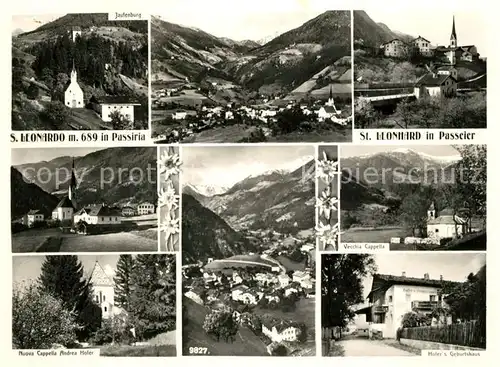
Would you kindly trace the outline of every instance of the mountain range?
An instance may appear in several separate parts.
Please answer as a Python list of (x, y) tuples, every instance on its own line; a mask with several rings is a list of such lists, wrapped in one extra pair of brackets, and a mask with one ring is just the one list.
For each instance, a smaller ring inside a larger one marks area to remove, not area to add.
[[(21, 215), (30, 209), (47, 209), (51, 211), (56, 205), (58, 200), (67, 193), (70, 181), (71, 168), (74, 160), (77, 188), (75, 192), (76, 201), (80, 206), (95, 203), (105, 203), (109, 205), (121, 205), (138, 203), (144, 201), (156, 203), (157, 192), (156, 187), (156, 148), (144, 147), (119, 147), (99, 150), (80, 157), (61, 156), (51, 160), (18, 165), (11, 168), (13, 214)], [(35, 197), (39, 198), (40, 202), (32, 202)]]
[(284, 33), (261, 45), (257, 42), (249, 41), (239, 42), (217, 37), (201, 30), (170, 23), (153, 17), (151, 21), (152, 56), (152, 80), (172, 81), (179, 80), (199, 83), (207, 77), (219, 78), (253, 91), (282, 91), (289, 92), (310, 79), (315, 75), (344, 57), (350, 55), (350, 34), (351, 28), (349, 11), (328, 11), (296, 28)]
[(191, 185), (184, 185), (183, 190), (182, 215), (183, 239), (183, 255), (186, 261), (203, 258), (213, 257), (218, 258), (241, 254), (254, 250), (252, 245), (239, 233), (245, 230), (273, 230), (283, 233), (295, 233), (301, 230), (314, 228), (315, 222), (315, 201), (314, 172), (315, 162), (313, 160), (292, 171), (284, 171), (266, 172), (261, 175), (246, 178), (235, 184), (225, 192), (211, 196), (203, 195)]
[(396, 38), (407, 40), (416, 38), (398, 31), (392, 30), (384, 23), (376, 22), (364, 11), (360, 10), (355, 10), (353, 14), (354, 27), (353, 32), (353, 39), (356, 44), (361, 44), (368, 47), (378, 48), (382, 44)]

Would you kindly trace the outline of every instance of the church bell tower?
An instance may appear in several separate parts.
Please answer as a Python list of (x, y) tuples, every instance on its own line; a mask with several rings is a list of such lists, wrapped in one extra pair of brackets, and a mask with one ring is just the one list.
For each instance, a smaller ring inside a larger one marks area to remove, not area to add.
[(452, 30), (450, 38), (450, 48), (456, 48), (458, 44), (457, 39), (456, 31), (455, 26), (455, 19), (453, 15), (453, 17)]

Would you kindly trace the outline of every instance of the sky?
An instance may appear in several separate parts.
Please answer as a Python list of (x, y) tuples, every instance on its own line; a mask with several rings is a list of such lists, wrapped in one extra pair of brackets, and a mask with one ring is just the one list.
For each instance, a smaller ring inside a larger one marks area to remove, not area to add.
[(11, 150), (11, 164), (15, 166), (21, 164), (42, 162), (43, 161), (49, 161), (55, 158), (60, 157), (67, 156), (80, 157), (99, 150), (106, 149), (101, 147), (97, 148), (96, 147), (88, 148), (64, 148), (16, 148)]
[(12, 32), (18, 29), (22, 29), (25, 32), (31, 31), (37, 28), (46, 23), (58, 19), (66, 14), (33, 14), (31, 15), (15, 15), (12, 17), (11, 30)]
[[(423, 278), (424, 274), (428, 272), (430, 279), (440, 279), (440, 275), (443, 275), (444, 280), (455, 281), (465, 281), (470, 272), (476, 273), (486, 261), (486, 255), (482, 253), (401, 253), (379, 254), (373, 256), (377, 265), (377, 273), (381, 274), (401, 276), (402, 272), (406, 272), (406, 277), (412, 277)], [(363, 280), (364, 294), (365, 300), (371, 289), (372, 277), (368, 277)]]
[(365, 11), (373, 21), (386, 24), (391, 30), (401, 32), (416, 37), (420, 35), (428, 40), (434, 45), (449, 45), (452, 26), (453, 15), (455, 15), (455, 22), (458, 45), (476, 45), (481, 56), (487, 56), (492, 51), (487, 49), (489, 44), (487, 36), (487, 21), (484, 10), (479, 6), (472, 10), (453, 11), (449, 9), (431, 8), (424, 6), (418, 8), (404, 9), (393, 7), (386, 7), (379, 6), (371, 8), (366, 8)]
[(347, 157), (358, 156), (383, 152), (388, 152), (403, 149), (410, 149), (416, 152), (438, 157), (452, 157), (459, 158), (460, 156), (458, 152), (451, 145), (410, 145), (401, 146), (395, 145), (379, 145), (375, 146), (365, 145), (342, 145), (340, 149), (340, 157)]
[(320, 0), (254, 0), (246, 2), (225, 0), (202, 1), (196, 0), (170, 0), (166, 13), (155, 14), (163, 20), (169, 22), (200, 29), (218, 37), (225, 37), (237, 40), (252, 40), (257, 41), (271, 36), (275, 36), (300, 26), (309, 20), (332, 8), (331, 2)]
[[(40, 275), (42, 263), (44, 262), (46, 256), (13, 256), (13, 284), (19, 282), (36, 280)], [(93, 269), (95, 263), (97, 260), (109, 277), (113, 278), (119, 256), (117, 255), (85, 255), (77, 257), (83, 264), (85, 276), (90, 276), (90, 274)]]
[(280, 146), (239, 146), (183, 147), (182, 154), (182, 180), (184, 184), (188, 183), (194, 185), (210, 185), (218, 187), (229, 187), (249, 176), (279, 169), (292, 170), (297, 168), (314, 158), (314, 146)]

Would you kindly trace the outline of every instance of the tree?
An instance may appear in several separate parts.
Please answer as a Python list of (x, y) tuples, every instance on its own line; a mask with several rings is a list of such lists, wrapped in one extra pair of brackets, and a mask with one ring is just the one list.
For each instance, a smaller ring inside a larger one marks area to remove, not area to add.
[(47, 293), (41, 290), (38, 284), (32, 283), (25, 288), (17, 287), (14, 288), (12, 298), (12, 347), (16, 349), (49, 349), (55, 344), (60, 344), (66, 347), (71, 346), (76, 339), (76, 331), (79, 327), (75, 320), (74, 314), (65, 308), (62, 301)]
[(112, 125), (114, 130), (124, 130), (133, 128), (131, 120), (127, 117), (121, 114), (120, 111), (112, 111), (110, 115)]
[(407, 98), (403, 100), (397, 105), (396, 109), (396, 113), (400, 116), (404, 126), (402, 127), (407, 128), (411, 125), (420, 123), (417, 112), (417, 108), (415, 106), (415, 102)]
[(412, 235), (415, 236), (417, 229), (421, 231), (426, 228), (427, 222), (427, 210), (429, 206), (429, 202), (427, 197), (420, 191), (415, 192), (415, 193), (405, 196), (401, 205), (400, 210), (401, 214), (401, 218), (406, 227), (412, 231)]
[(41, 272), (39, 279), (41, 291), (51, 295), (62, 302), (63, 307), (69, 311), (75, 314), (75, 319), (80, 327), (77, 333), (78, 337), (84, 339), (101, 326), (101, 308), (93, 302), (92, 291), (91, 285), (89, 280), (84, 279), (83, 274), (83, 267), (77, 256), (71, 255), (66, 256), (47, 256), (42, 265)]
[(429, 325), (431, 320), (428, 316), (414, 311), (412, 311), (404, 314), (401, 322), (401, 327), (404, 328), (409, 328), (421, 326)]
[(136, 329), (136, 333), (140, 339), (148, 339), (160, 333), (175, 329), (176, 308), (175, 256), (170, 255), (140, 254), (136, 256), (131, 279), (132, 286), (132, 290), (130, 298), (130, 312), (133, 324)]
[(50, 122), (56, 127), (59, 127), (65, 123), (69, 117), (69, 113), (67, 108), (61, 102), (57, 101), (51, 101), (45, 111), (45, 115)]
[(26, 92), (27, 97), (32, 100), (35, 100), (39, 95), (39, 90), (38, 86), (33, 83), (31, 83)]
[(132, 289), (132, 275), (134, 264), (134, 260), (132, 255), (120, 255), (117, 263), (116, 272), (114, 279), (115, 287), (115, 298), (114, 298), (116, 305), (122, 308), (127, 311), (130, 311), (130, 301)]
[(233, 311), (228, 307), (223, 307), (225, 308), (212, 310), (209, 314), (207, 314), (204, 321), (203, 328), (206, 333), (215, 337), (219, 341), (221, 337), (227, 342), (231, 340), (232, 341), (238, 330), (238, 324), (233, 316)]
[(355, 122), (357, 128), (366, 128), (370, 126), (376, 122), (379, 118), (379, 114), (375, 110), (372, 105), (370, 101), (358, 97), (355, 101), (355, 107), (354, 105), (355, 113)]
[(369, 274), (375, 272), (376, 268), (375, 263), (371, 255), (364, 254), (336, 255), (325, 255), (322, 260), (321, 283), (322, 287), (321, 291), (322, 321), (322, 327), (335, 327), (333, 326), (345, 327), (355, 314), (352, 310), (352, 306), (363, 302), (363, 291), (362, 280)]

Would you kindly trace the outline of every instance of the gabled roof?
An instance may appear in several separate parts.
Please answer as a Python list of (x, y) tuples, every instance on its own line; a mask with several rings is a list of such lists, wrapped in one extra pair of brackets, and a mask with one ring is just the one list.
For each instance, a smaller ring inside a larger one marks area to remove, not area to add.
[(389, 44), (395, 41), (403, 43), (405, 43), (401, 40), (396, 38), (394, 39), (393, 39), (389, 41), (382, 44), (383, 45)]
[(79, 210), (79, 211), (75, 214), (80, 215), (84, 213), (88, 214), (90, 216), (117, 216), (122, 215), (120, 211), (114, 208), (112, 208), (103, 204), (95, 204), (93, 205), (87, 206)]
[(465, 220), (458, 216), (448, 215), (441, 215), (436, 218), (432, 219), (428, 221), (428, 224), (433, 225), (437, 225), (441, 224), (448, 225), (453, 225), (457, 224), (458, 225), (465, 224), (466, 222)]
[(457, 81), (454, 78), (449, 75), (440, 74), (434, 73), (428, 73), (420, 78), (416, 83), (416, 86), (440, 86), (449, 78), (453, 79), (451, 80), (455, 82)]
[(436, 288), (442, 288), (446, 284), (457, 284), (460, 282), (456, 282), (441, 280), (434, 279), (416, 278), (412, 277), (400, 276), (381, 274), (374, 274), (373, 277), (371, 290), (368, 296), (369, 301), (372, 302), (372, 299), (374, 292), (384, 292), (392, 286), (395, 285), (403, 285), (426, 286)]
[(262, 319), (262, 324), (266, 326), (266, 327), (271, 330), (274, 326), (279, 333), (280, 333), (286, 329), (292, 327), (298, 328), (298, 324), (295, 322), (286, 320), (282, 320), (274, 318), (267, 318), (263, 320)]
[(332, 106), (324, 106), (324, 108), (325, 112), (330, 113), (335, 113), (337, 112), (335, 108)]
[(96, 261), (90, 277), (90, 282), (95, 286), (112, 286), (114, 285), (112, 280), (105, 272), (99, 263)]
[(59, 208), (70, 208), (75, 209), (75, 208), (72, 202), (69, 198), (69, 196), (64, 196), (59, 202), (54, 210), (58, 209)]
[(430, 41), (426, 39), (419, 35), (418, 37), (413, 40), (414, 41), (419, 40), (420, 39), (430, 43)]
[(248, 289), (248, 286), (244, 285), (245, 284), (241, 284), (239, 285), (238, 285), (232, 288), (231, 291), (234, 291), (239, 289), (243, 291)]
[(30, 210), (29, 210), (27, 214), (28, 215), (42, 214), (41, 211), (36, 209), (37, 210), (32, 210), (34, 209)]

